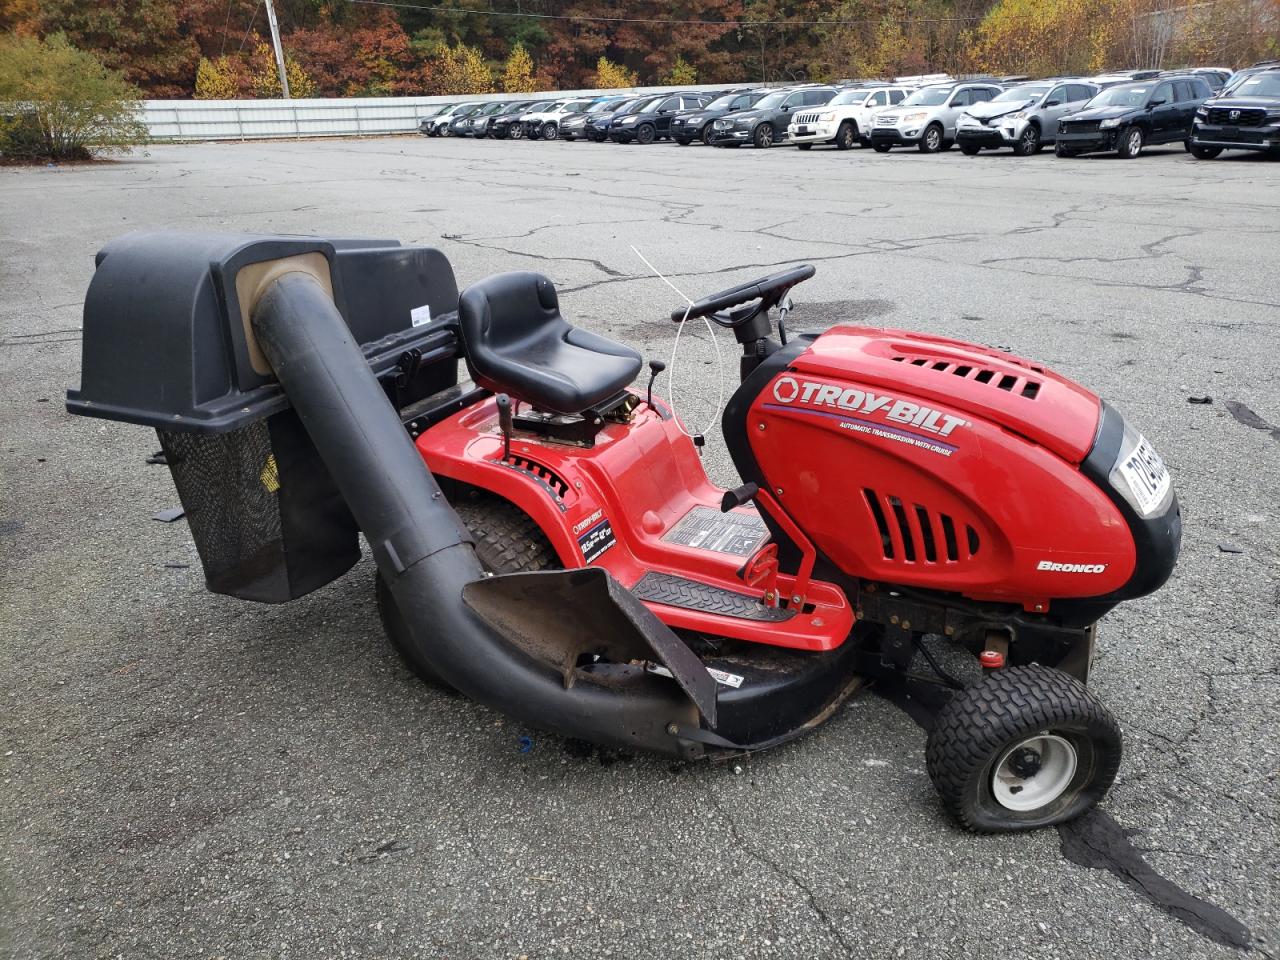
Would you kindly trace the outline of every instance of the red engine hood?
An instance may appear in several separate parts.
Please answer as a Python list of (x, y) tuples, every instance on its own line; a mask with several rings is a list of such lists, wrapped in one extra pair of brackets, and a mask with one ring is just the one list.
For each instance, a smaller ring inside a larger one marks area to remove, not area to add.
[(907, 392), (1000, 425), (1048, 449), (1071, 463), (1081, 463), (1093, 445), (1100, 417), (1100, 402), (1096, 395), (1036, 363), (1000, 351), (953, 339), (903, 331), (838, 325), (822, 335), (791, 364), (796, 371)]

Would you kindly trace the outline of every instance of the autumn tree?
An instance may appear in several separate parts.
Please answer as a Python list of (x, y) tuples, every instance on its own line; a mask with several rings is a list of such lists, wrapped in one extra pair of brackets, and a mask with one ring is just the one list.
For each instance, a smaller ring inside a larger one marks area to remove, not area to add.
[(507, 92), (518, 93), (534, 92), (537, 88), (534, 82), (533, 73), (533, 61), (522, 43), (516, 42), (511, 49), (504, 66), (502, 82), (502, 89)]
[(121, 72), (125, 80), (144, 89), (153, 97), (176, 97), (189, 94), (198, 63), (200, 52), (194, 40), (182, 30), (179, 17), (179, 5), (171, 0), (40, 0), (41, 32), (47, 35), (62, 32), (77, 49), (95, 53), (105, 66)]
[(485, 94), (493, 91), (493, 77), (490, 69), (477, 49), (460, 43), (455, 47), (446, 46), (439, 49), (434, 62), (435, 92), (444, 95)]
[(698, 69), (685, 60), (682, 55), (677, 55), (670, 69), (663, 79), (663, 83), (674, 86), (687, 86), (697, 83)]
[[(495, 5), (491, 0), (452, 0), (448, 5), (351, 3), (346, 0), (277, 0), (285, 50), (322, 96), (407, 95), (436, 91), (466, 95), (502, 88), (519, 91), (590, 86), (627, 87), (640, 83), (795, 82), (933, 72), (1087, 73), (1123, 66), (1250, 62), (1280, 53), (1280, 0), (522, 0)], [(255, 94), (254, 76), (274, 88), (257, 50), (268, 29), (258, 0), (0, 0), (0, 31), (47, 38), (60, 31), (153, 97), (227, 93), (231, 73), (241, 96)]]
[[(253, 88), (259, 97), (270, 98), (280, 98), (283, 92), (280, 81), (278, 66), (271, 46), (265, 42), (261, 42), (256, 45), (254, 59), (256, 67), (252, 77)], [(315, 85), (291, 54), (285, 53), (285, 71), (292, 98), (308, 98), (315, 94)]]
[(636, 87), (637, 79), (636, 73), (621, 65), (611, 62), (607, 57), (601, 56), (597, 61), (594, 79), (594, 86), (599, 89), (609, 89)]
[(1107, 28), (1114, 15), (1113, 0), (999, 0), (974, 31), (972, 54), (976, 68), (997, 73), (1023, 73), (1040, 76), (1062, 73), (1089, 74), (1106, 66), (1108, 39)]
[[(1187, 64), (1222, 63), (1229, 64), (1248, 63), (1277, 56), (1280, 52), (1280, 37), (1275, 30), (1275, 25), (1280, 24), (1280, 0), (1187, 0), (1170, 56), (1177, 63)], [(1270, 24), (1273, 29), (1266, 29), (1263, 24)]]
[(239, 98), (244, 88), (243, 64), (229, 57), (223, 56), (215, 59), (201, 58), (197, 70), (194, 95), (196, 99), (228, 100)]
[(14, 33), (25, 36), (33, 36), (39, 33), (41, 24), (40, 0), (0, 0), (0, 33)]
[(146, 140), (147, 130), (137, 117), (137, 102), (140, 92), (117, 71), (111, 70), (92, 54), (73, 47), (62, 34), (45, 39), (14, 34), (0, 39), (0, 102), (11, 105), (0, 119), (0, 155), (33, 159), (84, 159), (95, 150), (104, 152), (123, 151)]

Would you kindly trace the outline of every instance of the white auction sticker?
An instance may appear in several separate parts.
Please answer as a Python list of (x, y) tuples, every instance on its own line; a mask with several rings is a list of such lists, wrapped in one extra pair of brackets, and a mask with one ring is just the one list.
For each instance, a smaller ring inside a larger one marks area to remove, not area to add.
[(415, 327), (430, 323), (431, 319), (431, 310), (429, 305), (425, 304), (415, 308), (412, 308), (410, 312), (411, 324)]
[(1117, 466), (1137, 501), (1141, 513), (1146, 517), (1162, 502), (1169, 489), (1171, 482), (1170, 475), (1162, 459), (1145, 437), (1139, 436), (1139, 441), (1133, 452)]
[[(711, 677), (721, 685), (737, 689), (741, 687), (745, 677), (712, 668), (706, 668)], [(660, 664), (649, 663), (645, 666), (648, 672), (667, 677), (674, 677), (669, 669)]]

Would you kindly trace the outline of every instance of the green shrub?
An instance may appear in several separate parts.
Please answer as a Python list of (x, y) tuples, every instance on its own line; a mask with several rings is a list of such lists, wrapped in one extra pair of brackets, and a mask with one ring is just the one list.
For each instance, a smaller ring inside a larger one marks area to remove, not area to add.
[(0, 151), (6, 158), (63, 160), (89, 158), (93, 152), (123, 151), (147, 140), (147, 130), (137, 117), (138, 90), (91, 54), (74, 48), (61, 34), (43, 39), (11, 35), (0, 38)]

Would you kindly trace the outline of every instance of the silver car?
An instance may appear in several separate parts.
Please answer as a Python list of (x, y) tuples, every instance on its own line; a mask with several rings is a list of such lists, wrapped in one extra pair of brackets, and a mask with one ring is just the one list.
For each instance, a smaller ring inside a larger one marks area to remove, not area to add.
[(936, 84), (922, 87), (896, 107), (890, 107), (876, 113), (870, 134), (871, 146), (878, 152), (887, 152), (895, 146), (916, 145), (921, 152), (931, 153), (947, 149), (954, 144), (957, 119), (963, 111), (972, 106), (992, 99), (1003, 91), (999, 84), (988, 82), (963, 82)]
[(1054, 142), (1059, 118), (1080, 109), (1101, 90), (1097, 84), (1078, 79), (1062, 79), (1022, 84), (1011, 88), (991, 100), (969, 108), (957, 119), (956, 140), (963, 153), (974, 156), (984, 148), (1012, 147), (1019, 156), (1029, 156), (1038, 152), (1045, 144)]

